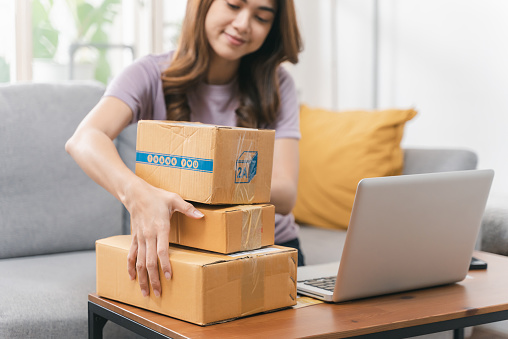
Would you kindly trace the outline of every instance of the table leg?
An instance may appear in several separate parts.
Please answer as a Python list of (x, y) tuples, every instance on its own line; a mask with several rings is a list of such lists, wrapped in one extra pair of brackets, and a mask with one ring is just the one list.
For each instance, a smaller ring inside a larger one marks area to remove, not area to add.
[(457, 328), (459, 329), (454, 329), (453, 336), (454, 339), (464, 339), (464, 328)]
[(107, 321), (108, 320), (95, 313), (89, 307), (88, 312), (88, 327), (89, 339), (102, 339), (103, 337), (103, 329)]
[(172, 339), (170, 337), (150, 328), (138, 323), (131, 319), (114, 312), (114, 311), (98, 305), (88, 300), (88, 315), (89, 339), (103, 339), (103, 329), (107, 321), (110, 321), (124, 328), (142, 336), (143, 337), (149, 339)]

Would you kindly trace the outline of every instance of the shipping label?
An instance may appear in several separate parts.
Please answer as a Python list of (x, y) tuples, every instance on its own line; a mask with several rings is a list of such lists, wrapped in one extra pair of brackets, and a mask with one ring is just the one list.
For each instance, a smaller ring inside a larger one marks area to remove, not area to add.
[(257, 169), (258, 151), (244, 151), (236, 161), (235, 183), (250, 183), (253, 178), (256, 174)]
[(213, 159), (208, 159), (200, 158), (183, 156), (177, 155), (165, 154), (149, 152), (137, 151), (136, 154), (136, 162), (138, 163), (151, 165), (156, 166), (175, 168), (184, 170), (188, 170), (211, 173), (213, 172)]

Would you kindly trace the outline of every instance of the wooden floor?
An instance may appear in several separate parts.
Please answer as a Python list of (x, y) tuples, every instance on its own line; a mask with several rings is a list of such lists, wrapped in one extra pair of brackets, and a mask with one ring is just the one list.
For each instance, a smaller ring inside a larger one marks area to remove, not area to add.
[(508, 335), (500, 334), (496, 332), (492, 332), (488, 330), (481, 328), (476, 327), (473, 331), (472, 335), (469, 339), (508, 339)]

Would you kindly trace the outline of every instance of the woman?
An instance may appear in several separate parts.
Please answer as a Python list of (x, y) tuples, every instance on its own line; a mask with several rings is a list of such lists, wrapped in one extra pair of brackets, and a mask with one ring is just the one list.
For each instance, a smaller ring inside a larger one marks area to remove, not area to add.
[[(203, 214), (176, 194), (153, 187), (135, 175), (122, 161), (112, 141), (128, 125), (142, 119), (198, 121), (204, 123), (235, 126), (269, 128), (276, 130), (271, 197), (271, 203), (275, 205), (276, 214), (275, 243), (299, 248), (296, 225), (291, 211), (295, 203), (298, 171), (299, 110), (294, 83), (286, 71), (278, 66), (284, 61), (297, 62), (301, 44), (292, 0), (189, 0), (177, 51), (142, 58), (131, 65), (109, 85), (104, 96), (79, 125), (76, 131), (66, 144), (66, 149), (88, 175), (122, 202), (130, 213), (133, 239), (128, 257), (128, 271), (131, 279), (138, 278), (143, 295), (148, 296), (150, 283), (155, 296), (160, 296), (161, 290), (158, 266), (158, 259), (165, 278), (171, 279), (171, 268), (168, 255), (169, 221), (175, 210), (192, 218), (201, 218)], [(298, 261), (303, 265), (303, 255)]]

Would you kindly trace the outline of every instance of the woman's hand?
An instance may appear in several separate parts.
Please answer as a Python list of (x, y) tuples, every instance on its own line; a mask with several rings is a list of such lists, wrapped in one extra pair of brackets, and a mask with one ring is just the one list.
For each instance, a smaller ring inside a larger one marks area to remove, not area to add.
[(149, 296), (149, 283), (156, 297), (161, 296), (161, 287), (158, 260), (165, 279), (171, 279), (172, 273), (169, 257), (169, 242), (170, 220), (173, 213), (178, 212), (195, 219), (203, 217), (202, 213), (197, 210), (193, 205), (185, 201), (178, 195), (152, 186), (141, 179), (138, 179), (126, 189), (126, 200), (125, 205), (131, 214), (132, 242), (128, 256), (128, 272), (132, 281), (137, 277), (143, 296)]
[(133, 280), (137, 276), (144, 295), (148, 295), (150, 282), (156, 296), (160, 296), (161, 290), (157, 261), (158, 257), (164, 274), (168, 280), (171, 276), (171, 269), (168, 256), (170, 217), (176, 211), (183, 213), (190, 217), (199, 218), (203, 215), (178, 195), (153, 187), (137, 176), (126, 166), (120, 157), (113, 141), (132, 119), (133, 113), (129, 106), (119, 99), (112, 97), (104, 97), (91, 111), (80, 124), (71, 138), (67, 141), (65, 148), (85, 172), (96, 182), (103, 187), (125, 205), (131, 214), (133, 240), (128, 258), (128, 272)]

